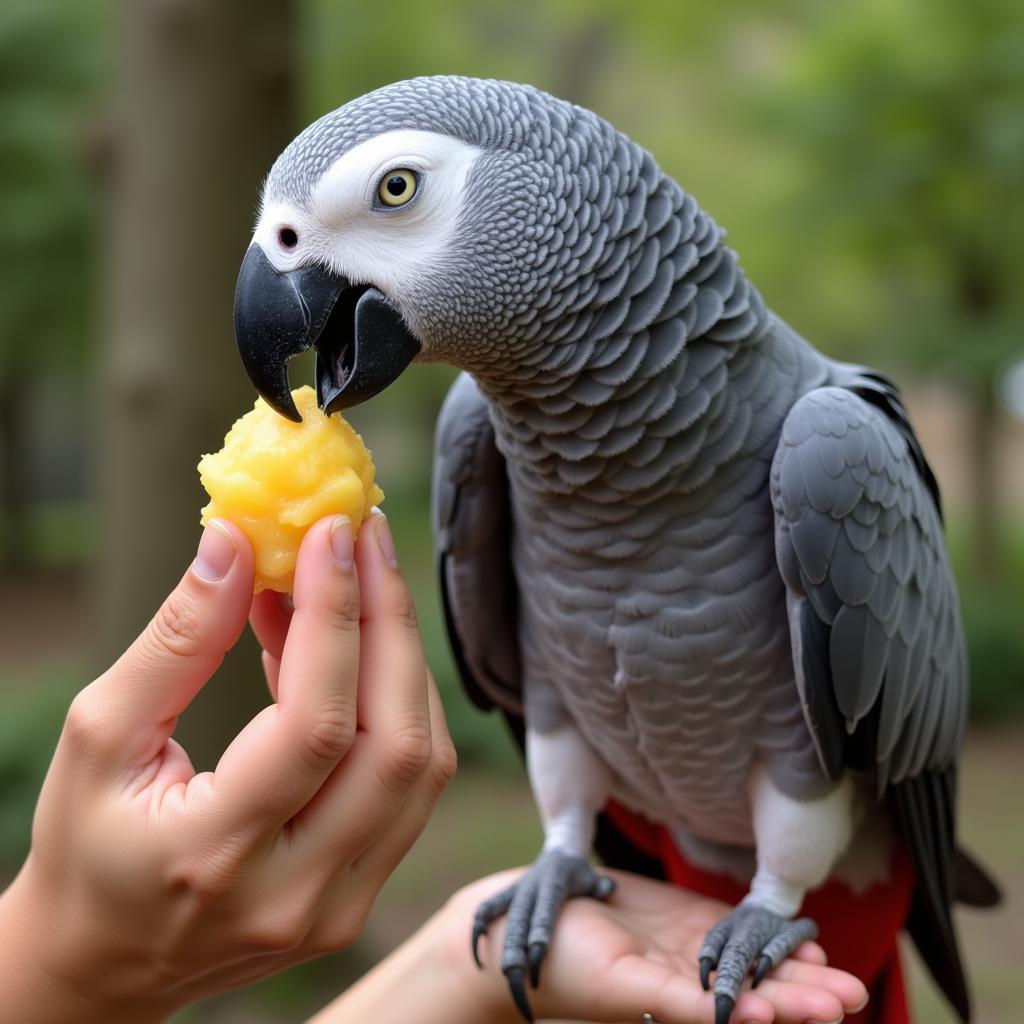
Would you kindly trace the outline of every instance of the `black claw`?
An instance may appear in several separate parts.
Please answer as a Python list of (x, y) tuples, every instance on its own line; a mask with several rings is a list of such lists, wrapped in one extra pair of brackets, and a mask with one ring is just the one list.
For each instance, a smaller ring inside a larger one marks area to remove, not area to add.
[(714, 964), (713, 959), (709, 957), (701, 957), (699, 962), (700, 978), (701, 984), (704, 991), (708, 991), (710, 987), (710, 974)]
[(524, 983), (524, 972), (522, 967), (507, 967), (504, 972), (510, 988), (512, 996), (520, 1012), (528, 1024), (533, 1024), (534, 1018), (528, 999)]
[(483, 965), (478, 952), (478, 944), (481, 937), (487, 934), (487, 930), (486, 926), (478, 923), (474, 923), (471, 942), (472, 955), (477, 967), (482, 969)]
[(541, 966), (547, 951), (547, 943), (534, 943), (529, 946), (528, 952), (529, 960), (529, 972), (532, 986), (536, 989), (539, 985)]
[(732, 1011), (735, 1006), (735, 999), (725, 994), (717, 994), (715, 997), (715, 1024), (728, 1024)]
[(769, 956), (762, 954), (758, 960), (753, 971), (752, 988), (756, 988), (764, 978), (770, 969), (774, 966), (772, 960)]

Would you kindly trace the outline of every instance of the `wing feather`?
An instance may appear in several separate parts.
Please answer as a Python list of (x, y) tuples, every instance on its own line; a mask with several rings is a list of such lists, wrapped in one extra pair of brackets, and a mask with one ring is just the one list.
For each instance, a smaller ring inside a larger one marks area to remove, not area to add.
[(436, 437), (432, 497), (435, 540), (438, 553), (442, 600), (451, 647), (468, 696), (483, 709), (497, 705), (514, 716), (522, 715), (522, 683), (519, 658), (517, 613), (518, 595), (511, 559), (511, 518), (505, 462), (497, 448), (486, 402), (471, 377), (462, 373), (451, 388), (441, 410)]
[(796, 675), (808, 722), (825, 772), (834, 779), (848, 766), (866, 770), (889, 800), (915, 866), (918, 880), (908, 927), (937, 981), (965, 1021), (970, 1008), (951, 915), (954, 886), (955, 767), (965, 728), (967, 679), (957, 595), (945, 549), (937, 486), (894, 386), (876, 374), (851, 372), (845, 386), (828, 386), (807, 393), (794, 405), (785, 422), (771, 471), (778, 563), (787, 586)]

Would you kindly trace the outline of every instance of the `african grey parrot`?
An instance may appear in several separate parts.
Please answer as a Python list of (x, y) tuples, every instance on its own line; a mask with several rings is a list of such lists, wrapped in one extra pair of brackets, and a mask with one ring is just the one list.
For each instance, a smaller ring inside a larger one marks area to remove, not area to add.
[(816, 929), (797, 915), (805, 894), (835, 876), (862, 890), (887, 875), (893, 835), (908, 848), (917, 880), (908, 925), (938, 981), (964, 1020), (970, 1011), (950, 912), (960, 872), (978, 904), (996, 898), (991, 882), (954, 845), (955, 773), (966, 721), (967, 684), (960, 610), (944, 544), (937, 487), (893, 383), (871, 370), (826, 359), (766, 307), (713, 220), (637, 145), (596, 115), (525, 85), (440, 76), (402, 82), (363, 96), (315, 122), (287, 147), (270, 172), (236, 294), (236, 335), (246, 369), (262, 396), (285, 416), (299, 418), (288, 392), (287, 359), (315, 345), (319, 402), (331, 412), (378, 393), (412, 361), (446, 361), (463, 370), (440, 413), (435, 471), (435, 521), (448, 625), (465, 683), (480, 703), (499, 706), (524, 734), (528, 771), (547, 835), (543, 850), (521, 881), (480, 908), (472, 946), (496, 916), (508, 913), (501, 965), (524, 1015), (561, 904), (574, 895), (608, 896), (613, 886), (589, 865), (597, 817), (610, 799), (665, 826), (690, 863), (749, 881), (748, 895), (708, 936), (699, 954), (703, 982), (714, 969), (717, 1021), (726, 1022), (749, 969), (759, 978)]

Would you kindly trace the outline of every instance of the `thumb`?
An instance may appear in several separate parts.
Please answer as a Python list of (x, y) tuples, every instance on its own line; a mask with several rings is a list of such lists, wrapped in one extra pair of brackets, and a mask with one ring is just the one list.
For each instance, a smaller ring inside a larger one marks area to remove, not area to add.
[(107, 761), (116, 761), (118, 766), (148, 761), (162, 749), (180, 715), (221, 663), (226, 652), (236, 644), (245, 626), (252, 598), (253, 556), (248, 540), (238, 527), (223, 519), (213, 519), (205, 528), (193, 563), (144, 630), (115, 664), (74, 699), (65, 732), (70, 730)]

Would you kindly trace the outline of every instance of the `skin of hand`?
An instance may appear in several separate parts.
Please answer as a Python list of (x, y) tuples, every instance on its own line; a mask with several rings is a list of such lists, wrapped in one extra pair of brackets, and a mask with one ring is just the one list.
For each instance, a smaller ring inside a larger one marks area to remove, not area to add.
[[(529, 995), (538, 1020), (639, 1023), (645, 1011), (662, 1024), (710, 1024), (714, 1019), (714, 994), (702, 991), (697, 970), (697, 952), (709, 927), (730, 910), (727, 906), (670, 885), (609, 870), (618, 885), (607, 903), (585, 898), (570, 900), (560, 916), (538, 988)], [(495, 922), (481, 946), (484, 969), (475, 968), (468, 943), (474, 914), (481, 901), (512, 882), (517, 872), (502, 872), (459, 891), (421, 930), (308, 1024), (343, 1024), (355, 1020), (372, 1020), (377, 1024), (398, 1024), (414, 1020), (419, 1024), (521, 1024), (499, 965), (504, 919)], [(733, 1013), (733, 1021), (784, 1024), (839, 1021), (844, 1013), (858, 1010), (868, 1001), (865, 986), (850, 974), (827, 967), (823, 950), (816, 943), (805, 943), (754, 990), (744, 990)]]
[[(194, 563), (140, 637), (116, 664), (74, 698), (37, 806), (30, 853), (19, 875), (0, 899), (0, 1020), (148, 1024), (206, 995), (243, 985), (319, 954), (344, 948), (358, 936), (378, 890), (418, 836), (456, 763), (438, 695), (424, 658), (412, 600), (395, 562), (394, 545), (385, 516), (371, 515), (355, 540), (347, 517), (321, 521), (309, 530), (299, 553), (292, 612), (272, 591), (253, 597), (253, 553), (240, 529), (222, 520), (207, 526)], [(274, 701), (235, 737), (214, 771), (196, 774), (184, 750), (171, 737), (177, 719), (238, 640), (251, 613)]]

